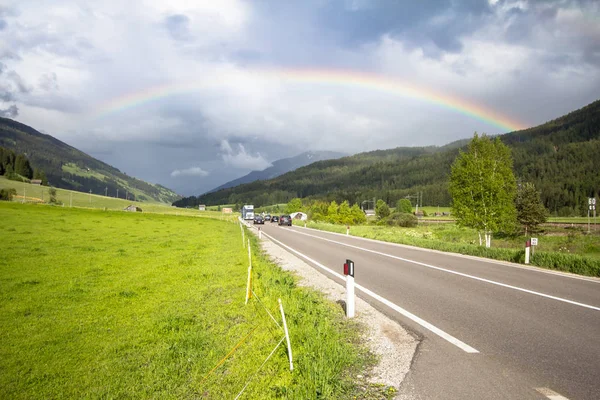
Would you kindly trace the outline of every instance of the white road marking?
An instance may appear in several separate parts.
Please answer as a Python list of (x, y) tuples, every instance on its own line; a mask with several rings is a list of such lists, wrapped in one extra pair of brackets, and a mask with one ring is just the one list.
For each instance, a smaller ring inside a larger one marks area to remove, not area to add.
[(552, 400), (569, 400), (569, 399), (555, 392), (548, 388), (543, 387), (541, 388), (535, 388), (536, 391), (545, 396), (549, 399)]
[(296, 228), (315, 231), (338, 236), (371, 242), (378, 244), (404, 248), (409, 248), (415, 250), (436, 253), (455, 257), (466, 258), (494, 264), (506, 266), (512, 268), (520, 269), (529, 271), (557, 276), (565, 278), (580, 280), (600, 284), (600, 279), (592, 277), (583, 276), (561, 271), (548, 270), (541, 267), (520, 265), (506, 261), (485, 258), (457, 253), (453, 253), (403, 244), (383, 241), (364, 237), (348, 235), (340, 233), (299, 226), (294, 226)]
[[(399, 313), (410, 319), (425, 328), (468, 353), (479, 353), (479, 351), (470, 346), (451, 335), (395, 304), (381, 296), (362, 286), (357, 284), (355, 284), (356, 289), (377, 300)], [(268, 234), (264, 233), (262, 234), (274, 242), (331, 274), (345, 281), (345, 276), (334, 271), (304, 254), (286, 245)]]
[(298, 234), (303, 235), (334, 243), (344, 246), (367, 252), (411, 263), (433, 269), (457, 275), (476, 280), (515, 290), (535, 295), (542, 297), (575, 305), (593, 310), (600, 311), (600, 307), (598, 307), (550, 295), (543, 293), (530, 290), (479, 277), (428, 264), (404, 258), (381, 252), (360, 247), (313, 235), (312, 235), (294, 230), (292, 231)]

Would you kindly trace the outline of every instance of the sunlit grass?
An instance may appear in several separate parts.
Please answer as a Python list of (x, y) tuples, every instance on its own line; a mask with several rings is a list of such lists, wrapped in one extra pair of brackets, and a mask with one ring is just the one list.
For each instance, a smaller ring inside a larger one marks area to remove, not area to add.
[[(283, 335), (255, 297), (244, 306), (248, 260), (247, 249), (242, 248), (240, 228), (237, 224), (208, 218), (193, 218), (171, 215), (117, 212), (0, 202), (0, 338), (0, 387), (3, 398), (17, 399), (46, 398), (193, 398), (230, 399), (236, 396)], [(341, 309), (310, 290), (296, 287), (294, 278), (269, 262), (256, 249), (256, 239), (250, 235), (253, 245), (254, 291), (279, 321), (277, 299), (281, 297), (286, 311), (294, 354), (295, 371), (290, 373), (285, 346), (281, 347), (250, 383), (242, 398), (351, 398), (361, 392), (351, 377), (373, 360), (358, 343), (358, 328), (344, 318)], [(224, 364), (209, 375), (209, 371), (244, 337), (255, 328), (254, 332)]]

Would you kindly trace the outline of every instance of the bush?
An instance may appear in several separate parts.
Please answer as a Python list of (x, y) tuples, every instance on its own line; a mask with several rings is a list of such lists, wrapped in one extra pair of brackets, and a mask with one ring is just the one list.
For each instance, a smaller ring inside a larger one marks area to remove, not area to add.
[(409, 227), (414, 227), (418, 225), (418, 218), (412, 214), (399, 212), (395, 212), (388, 217), (384, 222), (388, 225), (394, 226)]
[(13, 198), (17, 193), (16, 189), (12, 188), (9, 188), (5, 189), (1, 189), (0, 192), (0, 200), (11, 201), (12, 201)]

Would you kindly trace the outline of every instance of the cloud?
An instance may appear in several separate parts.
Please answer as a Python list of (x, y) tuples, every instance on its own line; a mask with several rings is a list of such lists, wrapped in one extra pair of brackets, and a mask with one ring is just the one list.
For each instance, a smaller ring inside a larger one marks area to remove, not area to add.
[(178, 40), (186, 41), (191, 39), (191, 36), (189, 28), (190, 19), (187, 15), (177, 14), (166, 17), (164, 23), (166, 28), (173, 39)]
[(209, 173), (201, 168), (199, 167), (190, 167), (192, 168), (182, 169), (181, 170), (177, 169), (171, 172), (170, 176), (172, 177), (189, 176), (199, 176), (204, 177), (209, 175)]
[(255, 156), (247, 153), (245, 147), (240, 143), (238, 143), (238, 152), (236, 154), (227, 140), (223, 140), (221, 143), (222, 158), (225, 163), (236, 168), (255, 170), (263, 170), (266, 168), (271, 166), (272, 164), (265, 160), (259, 153)]
[(14, 118), (18, 116), (19, 114), (19, 110), (17, 106), (16, 105), (12, 105), (5, 109), (0, 109), (0, 116), (3, 117), (10, 118)]

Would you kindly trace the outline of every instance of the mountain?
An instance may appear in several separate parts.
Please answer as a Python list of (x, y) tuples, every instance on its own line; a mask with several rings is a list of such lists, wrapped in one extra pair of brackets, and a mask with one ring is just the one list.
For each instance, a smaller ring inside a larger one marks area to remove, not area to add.
[[(447, 206), (452, 202), (447, 189), (451, 165), (461, 149), (465, 149), (470, 138), (440, 147), (406, 147), (362, 153), (334, 160), (320, 161), (269, 180), (254, 182), (192, 198), (183, 199), (173, 204), (177, 205), (250, 203), (258, 206), (286, 202), (295, 197), (333, 201), (348, 200), (352, 204), (376, 197), (392, 205), (402, 198), (422, 191), (423, 205), (436, 206)], [(500, 139), (511, 148), (514, 161), (514, 171), (518, 181), (535, 183), (546, 207), (555, 215), (587, 215), (587, 197), (598, 195), (600, 185), (600, 100), (578, 110), (536, 127), (500, 135)]]
[(312, 163), (318, 161), (339, 158), (345, 156), (346, 154), (336, 152), (324, 151), (308, 151), (294, 157), (282, 159), (273, 162), (271, 167), (269, 167), (261, 171), (253, 171), (244, 176), (226, 183), (218, 187), (207, 192), (208, 193), (214, 192), (247, 183), (253, 182), (257, 180), (264, 180), (271, 179), (301, 167)]
[(169, 189), (157, 184), (151, 184), (127, 175), (115, 168), (84, 153), (77, 149), (49, 135), (41, 133), (31, 127), (7, 118), (0, 118), (0, 146), (11, 149), (16, 152), (25, 154), (34, 169), (42, 169), (46, 174), (49, 184), (55, 187), (93, 193), (114, 196), (118, 193), (120, 198), (135, 196), (135, 200), (142, 201), (155, 201), (170, 203), (182, 197)]

